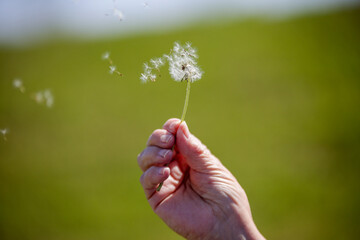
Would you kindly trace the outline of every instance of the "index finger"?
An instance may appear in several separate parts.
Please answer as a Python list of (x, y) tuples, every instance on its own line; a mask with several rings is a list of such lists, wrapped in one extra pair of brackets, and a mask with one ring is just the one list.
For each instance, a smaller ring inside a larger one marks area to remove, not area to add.
[(173, 134), (176, 134), (177, 130), (178, 129), (181, 122), (181, 120), (176, 118), (172, 118), (168, 120), (167, 120), (163, 126), (163, 130), (164, 129), (168, 131)]

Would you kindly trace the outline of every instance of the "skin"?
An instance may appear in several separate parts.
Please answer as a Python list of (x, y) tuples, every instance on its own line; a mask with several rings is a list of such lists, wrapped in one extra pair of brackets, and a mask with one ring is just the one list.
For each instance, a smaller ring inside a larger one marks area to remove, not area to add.
[[(143, 172), (140, 181), (148, 201), (153, 210), (169, 227), (182, 236), (188, 239), (239, 239), (244, 240), (259, 239), (265, 239), (257, 229), (252, 218), (249, 203), (245, 193), (235, 178), (207, 148), (195, 136), (191, 134), (185, 122), (180, 123), (180, 119), (169, 119), (164, 125), (162, 129), (155, 130), (150, 136), (146, 147), (138, 157), (138, 164)], [(165, 181), (160, 191), (156, 191), (156, 186)]]

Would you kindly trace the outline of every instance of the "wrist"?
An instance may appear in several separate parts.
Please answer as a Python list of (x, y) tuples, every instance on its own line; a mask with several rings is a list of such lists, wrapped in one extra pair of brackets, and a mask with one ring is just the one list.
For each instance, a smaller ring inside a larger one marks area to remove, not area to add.
[(210, 239), (225, 239), (234, 240), (232, 239), (241, 240), (266, 240), (259, 231), (256, 226), (253, 220), (250, 212), (244, 209), (240, 210), (238, 207), (237, 209), (227, 214), (225, 218), (221, 222), (212, 232)]
[(231, 235), (229, 239), (248, 240), (265, 240), (265, 239), (259, 231), (250, 215), (249, 217), (248, 215), (247, 219), (242, 219), (242, 221), (236, 221), (232, 224), (229, 226), (233, 225), (232, 229), (230, 229)]

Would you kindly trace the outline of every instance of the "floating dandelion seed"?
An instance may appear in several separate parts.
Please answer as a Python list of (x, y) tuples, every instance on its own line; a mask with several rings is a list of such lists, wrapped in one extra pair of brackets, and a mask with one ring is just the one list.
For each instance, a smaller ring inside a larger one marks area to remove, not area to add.
[(143, 6), (144, 8), (149, 7), (149, 6), (148, 2), (143, 2)]
[(39, 91), (40, 92), (36, 92), (34, 96), (35, 101), (39, 104), (42, 104), (44, 101), (44, 97), (43, 92)]
[(109, 69), (109, 73), (111, 74), (115, 73), (120, 76), (124, 75), (116, 69), (118, 68), (113, 64), (112, 58), (111, 60), (110, 56), (110, 52), (107, 51), (102, 54), (102, 59), (106, 61), (110, 64)]
[(13, 80), (13, 84), (14, 88), (19, 89), (19, 91), (23, 93), (25, 92), (25, 88), (21, 79), (16, 78), (16, 79)]
[(123, 21), (125, 17), (124, 15), (118, 8), (114, 7), (113, 10), (113, 15), (119, 19), (119, 21)]
[(39, 91), (34, 94), (34, 99), (36, 103), (41, 104), (45, 104), (48, 108), (52, 108), (52, 107), (54, 103), (54, 97), (51, 91), (47, 89), (43, 91)]
[(48, 90), (45, 90), (43, 94), (45, 99), (45, 103), (48, 108), (51, 108), (52, 107), (54, 103), (54, 99), (53, 95), (51, 91), (47, 89)]
[(116, 7), (116, 0), (113, 0), (113, 8), (110, 10), (112, 10), (112, 14), (105, 13), (107, 14), (104, 15), (108, 16), (112, 15), (117, 18), (120, 20), (118, 21), (123, 21), (125, 18), (124, 14), (122, 12), (119, 8)]
[(3, 139), (6, 141), (7, 141), (7, 137), (6, 136), (9, 132), (10, 131), (6, 128), (4, 129), (0, 129), (0, 133), (3, 135)]
[[(153, 71), (154, 69), (158, 71), (159, 74), (160, 72), (160, 67), (164, 65), (165, 63), (163, 59), (164, 58), (155, 58), (150, 60), (151, 68), (148, 63), (144, 63), (144, 68), (143, 66), (144, 72), (140, 74), (142, 75), (140, 77), (141, 82), (145, 83), (148, 81), (152, 81), (152, 82), (156, 81), (157, 75), (153, 73)], [(161, 76), (160, 73), (159, 76)]]
[[(164, 59), (168, 60), (169, 68), (169, 72), (172, 78), (176, 81), (186, 81), (187, 83), (185, 101), (181, 118), (181, 122), (183, 122), (185, 118), (189, 101), (190, 89), (190, 84), (195, 81), (201, 79), (203, 73), (201, 69), (197, 66), (197, 60), (198, 56), (195, 49), (191, 45), (190, 43), (186, 43), (185, 46), (181, 46), (179, 43), (175, 42), (174, 46), (169, 55), (164, 55), (163, 58), (156, 58), (150, 60), (151, 68), (148, 63), (144, 63), (144, 72), (140, 76), (141, 82), (145, 83), (149, 81), (156, 81), (156, 75), (152, 73), (153, 68), (159, 71), (159, 67), (164, 65)], [(160, 183), (156, 190), (159, 191), (164, 183)]]
[(110, 53), (109, 52), (105, 52), (104, 54), (103, 52), (102, 59), (105, 60), (109, 60), (110, 58)]
[(113, 74), (116, 70), (116, 66), (112, 66), (114, 65), (108, 67), (110, 68), (109, 72), (111, 74)]

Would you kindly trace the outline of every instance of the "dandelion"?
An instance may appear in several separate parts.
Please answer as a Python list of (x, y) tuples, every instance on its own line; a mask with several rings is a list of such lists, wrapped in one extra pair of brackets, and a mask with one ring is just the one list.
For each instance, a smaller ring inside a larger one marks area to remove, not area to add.
[(7, 140), (6, 134), (7, 135), (9, 131), (7, 128), (6, 128), (2, 129), (0, 129), (0, 132), (3, 136), (3, 138), (6, 142)]
[(202, 73), (201, 69), (197, 66), (197, 62), (196, 60), (198, 57), (194, 48), (192, 48), (190, 43), (186, 43), (185, 47), (182, 47), (179, 43), (175, 43), (171, 55), (165, 55), (169, 63), (169, 72), (172, 77), (175, 81), (181, 81), (186, 80), (189, 82), (193, 82), (197, 80), (201, 79)]
[(145, 8), (149, 7), (149, 6), (148, 2), (143, 2), (143, 7)]
[[(181, 117), (181, 122), (184, 122), (188, 106), (190, 93), (190, 87), (191, 83), (200, 79), (201, 79), (203, 73), (201, 69), (197, 66), (197, 60), (198, 56), (196, 50), (191, 45), (191, 43), (186, 43), (185, 46), (181, 46), (179, 43), (175, 42), (174, 46), (169, 55), (164, 54), (162, 58), (156, 58), (150, 60), (151, 68), (148, 63), (144, 63), (144, 71), (145, 72), (141, 73), (140, 80), (144, 83), (156, 80), (156, 75), (152, 73), (153, 69), (160, 71), (159, 68), (165, 64), (164, 58), (168, 62), (169, 66), (169, 72), (171, 76), (174, 80), (179, 82), (186, 81), (187, 83), (186, 90), (185, 101)], [(159, 192), (163, 184), (164, 183), (159, 183), (161, 184), (156, 188)]]
[(20, 92), (23, 93), (25, 92), (25, 88), (21, 79), (16, 78), (16, 79), (13, 80), (13, 84), (14, 88), (19, 89)]

